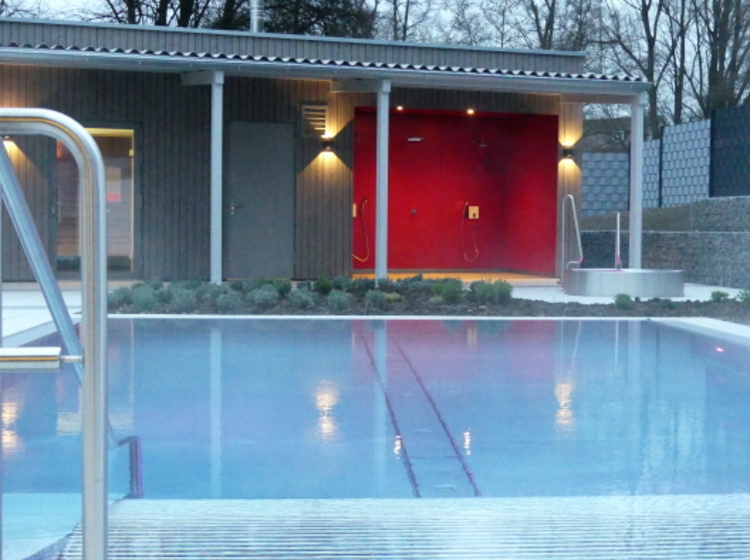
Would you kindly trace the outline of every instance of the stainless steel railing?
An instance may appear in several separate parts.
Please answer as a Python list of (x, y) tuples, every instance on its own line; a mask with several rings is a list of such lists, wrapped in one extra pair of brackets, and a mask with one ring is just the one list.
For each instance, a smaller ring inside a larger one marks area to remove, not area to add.
[(79, 170), (81, 206), (81, 266), (82, 306), (81, 337), (79, 341), (32, 218), (29, 208), (14, 172), (6, 150), (0, 150), (0, 186), (4, 202), (62, 339), (66, 354), (82, 356), (82, 362), (78, 364), (82, 387), (83, 491), (83, 560), (107, 560), (107, 451), (108, 445), (106, 343), (106, 235), (105, 174), (102, 156), (92, 136), (76, 121), (58, 112), (42, 109), (2, 108), (0, 112), (0, 135), (40, 135), (53, 138), (63, 143), (72, 154)]
[[(580, 266), (583, 262), (584, 258), (583, 254), (581, 236), (575, 203), (575, 199), (572, 194), (567, 194), (563, 199), (561, 207), (561, 261), (563, 264), (563, 270), (566, 270), (572, 266)], [(579, 258), (576, 260), (566, 261), (566, 254), (565, 254), (567, 242), (566, 229), (566, 202), (569, 202), (574, 225)]]

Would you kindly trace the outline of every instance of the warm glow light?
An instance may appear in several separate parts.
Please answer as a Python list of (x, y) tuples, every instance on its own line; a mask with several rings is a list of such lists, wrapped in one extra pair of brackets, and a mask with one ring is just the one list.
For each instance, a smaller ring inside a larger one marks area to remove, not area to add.
[(338, 387), (333, 383), (329, 381), (323, 381), (317, 388), (315, 394), (315, 400), (316, 408), (319, 412), (318, 425), (318, 429), (321, 439), (325, 442), (330, 442), (334, 440), (338, 432), (338, 427), (333, 416), (333, 409), (338, 402), (340, 397), (340, 393)]
[(398, 105), (396, 108), (397, 111), (403, 111), (404, 109), (405, 108), (401, 105)]
[(572, 405), (573, 404), (572, 397), (574, 387), (572, 383), (561, 382), (555, 385), (555, 396), (558, 402), (559, 409), (556, 414), (556, 422), (559, 427), (564, 428), (569, 428), (573, 425), (575, 421)]
[(15, 144), (14, 140), (10, 136), (6, 135), (2, 137), (3, 143), (3, 144), (6, 150), (6, 151), (12, 148)]
[(400, 456), (400, 453), (402, 449), (402, 443), (401, 436), (397, 435), (395, 438), (393, 452), (395, 455)]
[(466, 110), (468, 115), (473, 115), (475, 114), (475, 110), (473, 108), (470, 108)]
[(469, 428), (463, 435), (464, 438), (464, 442), (463, 447), (467, 456), (471, 456), (471, 429)]
[(18, 434), (16, 433), (14, 425), (18, 417), (19, 411), (19, 405), (15, 402), (4, 402), (2, 405), (1, 419), (2, 417), (2, 429), (1, 444), (4, 452), (13, 452), (17, 450), (20, 444)]
[(721, 347), (716, 347), (716, 351), (722, 353), (720, 352), (724, 352), (724, 349)]

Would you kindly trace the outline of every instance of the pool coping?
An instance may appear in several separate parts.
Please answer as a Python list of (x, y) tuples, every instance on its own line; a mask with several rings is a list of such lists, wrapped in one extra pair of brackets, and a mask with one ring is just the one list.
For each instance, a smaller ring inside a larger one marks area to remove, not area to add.
[(750, 326), (711, 318), (684, 317), (680, 318), (638, 317), (528, 317), (503, 316), (431, 315), (410, 316), (398, 315), (239, 315), (219, 315), (215, 314), (197, 315), (171, 314), (110, 314), (108, 319), (153, 319), (214, 320), (218, 319), (231, 320), (300, 320), (394, 320), (427, 321), (431, 320), (482, 321), (625, 321), (629, 322), (640, 321), (649, 321), (709, 336), (720, 336), (734, 342), (750, 345)]

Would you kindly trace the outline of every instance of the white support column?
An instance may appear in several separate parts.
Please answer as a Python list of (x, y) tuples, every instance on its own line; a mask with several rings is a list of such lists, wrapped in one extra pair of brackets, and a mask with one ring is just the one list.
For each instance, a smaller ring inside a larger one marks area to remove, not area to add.
[(388, 155), (389, 133), (389, 100), (391, 88), (390, 80), (382, 80), (379, 85), (377, 93), (376, 170), (376, 246), (375, 275), (376, 279), (386, 279), (388, 270), (388, 256), (387, 252), (388, 238)]
[(210, 281), (215, 284), (220, 284), (223, 276), (223, 240), (222, 236), (223, 200), (223, 97), (224, 73), (220, 72), (212, 72), (211, 91), (211, 137), (210, 162)]
[(642, 222), (643, 200), (643, 163), (644, 141), (644, 120), (646, 100), (646, 93), (641, 93), (634, 97), (631, 107), (631, 136), (630, 159), (630, 196), (629, 229), (629, 268), (642, 268)]

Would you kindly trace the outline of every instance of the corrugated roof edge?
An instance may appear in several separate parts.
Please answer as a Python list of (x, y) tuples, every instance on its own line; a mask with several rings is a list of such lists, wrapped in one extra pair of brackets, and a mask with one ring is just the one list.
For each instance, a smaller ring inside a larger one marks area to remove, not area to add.
[[(326, 37), (269, 33), (259, 33), (254, 36), (261, 36), (279, 40), (300, 40), (314, 42), (328, 42), (333, 43), (340, 42), (364, 45), (379, 46), (406, 46), (417, 49), (425, 48), (462, 51), (469, 52), (488, 52), (550, 56), (580, 57), (585, 58), (585, 52), (579, 51), (565, 51), (534, 49), (518, 49), (494, 47), (458, 45), (449, 44), (406, 42), (338, 37)], [(35, 19), (9, 17), (0, 17), (0, 22), (69, 26), (78, 26), (102, 29), (126, 29), (148, 33), (155, 32), (189, 33), (230, 37), (246, 37), (253, 34), (249, 32), (228, 31), (220, 30), (152, 26), (81, 21)]]
[(385, 68), (391, 70), (413, 70), (486, 75), (498, 75), (537, 78), (575, 79), (645, 83), (641, 77), (627, 74), (608, 75), (588, 72), (557, 72), (451, 66), (441, 66), (414, 64), (337, 60), (301, 57), (258, 56), (218, 53), (202, 53), (190, 51), (171, 51), (144, 49), (145, 50), (96, 47), (87, 47), (41, 44), (36, 45), (11, 43), (3, 45), (0, 42), (0, 48), (26, 49), (46, 51), (58, 51), (80, 53), (131, 55), (154, 57), (184, 58), (254, 62), (261, 62), (321, 66), (344, 66), (366, 68)]

